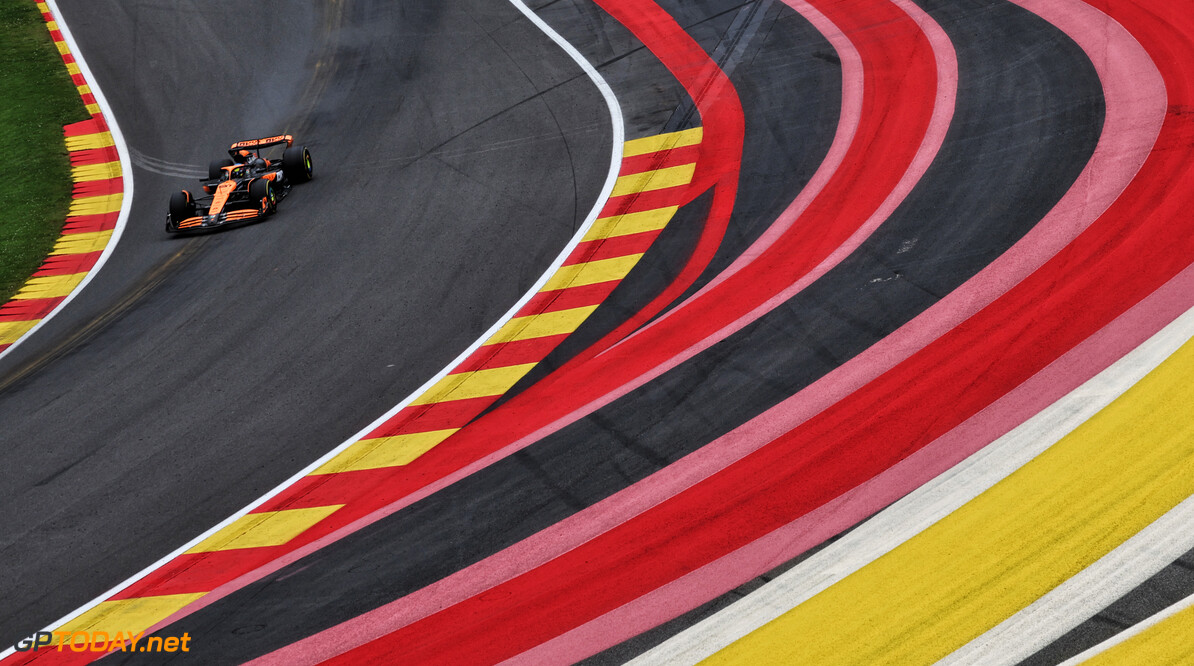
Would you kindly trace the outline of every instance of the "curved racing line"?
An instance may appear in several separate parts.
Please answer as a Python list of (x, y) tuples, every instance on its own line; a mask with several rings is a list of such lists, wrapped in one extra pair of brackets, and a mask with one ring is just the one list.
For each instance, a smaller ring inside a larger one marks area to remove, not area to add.
[[(964, 534), (965, 517), (996, 510), (1015, 519), (1032, 511), (998, 498), (1036, 496), (1010, 489), (1121, 427), (1114, 414), (1151, 408), (1186, 368), (1188, 352), (1149, 369), (1168, 353), (1147, 337), (1161, 330), (1175, 348), (1190, 334), (1188, 317), (1163, 329), (1193, 305), (1194, 247), (1190, 225), (1194, 82), (1179, 66), (1194, 57), (1194, 19), (1164, 5), (1150, 13), (1127, 0), (1104, 2), (1107, 17), (1075, 1), (1070, 12), (1038, 0), (1014, 0), (1070, 35), (1094, 62), (1108, 108), (1102, 137), (1078, 181), (1029, 234), (975, 276), (894, 333), (787, 400), (686, 458), (500, 553), (397, 601), (266, 656), (261, 663), (383, 660), (400, 646), (405, 657), (422, 661), (569, 661), (592, 655), (687, 611), (822, 543), (904, 495), (908, 497), (772, 585), (645, 655), (644, 661), (791, 658), (804, 643), (836, 646), (835, 658), (852, 659), (844, 622), (816, 609), (864, 606), (878, 617), (867, 626), (866, 647), (915, 633), (855, 591), (899, 580), (901, 560), (915, 584), (914, 566), (933, 568), (941, 534)], [(714, 187), (714, 205), (697, 250), (665, 295), (678, 297), (711, 258), (728, 222), (740, 156), (741, 114), (728, 80), (661, 8), (647, 0), (599, 0), (683, 81), (702, 112), (703, 129), (631, 142), (619, 177), (617, 153), (599, 205), (548, 274), (486, 336), (412, 397), (276, 491), (55, 626), (141, 626), (156, 630), (561, 428), (699, 353), (787, 300), (859, 245), (910, 192), (938, 151), (952, 115), (958, 65), (942, 29), (909, 0), (788, 1), (835, 45), (845, 66), (841, 124), (824, 173), (727, 272), (651, 325), (639, 327), (671, 302), (661, 296), (581, 356), (487, 415), (471, 420), (579, 324), (630, 269), (679, 205)], [(1149, 511), (1121, 507), (1117, 535), (1139, 532), (1188, 491), (1141, 474), (1122, 489), (1150, 498)], [(1005, 618), (971, 612), (953, 633), (898, 645), (911, 660), (948, 656)], [(1097, 379), (1125, 398), (1044, 443), (1028, 424), (1092, 404), (1079, 387)], [(851, 172), (887, 164), (848, 210), (817, 210), (818, 194), (857, 187)], [(518, 0), (511, 1), (573, 56), (604, 94), (614, 117), (615, 146), (622, 145), (618, 106), (596, 70)], [(1034, 565), (1051, 584), (1074, 564), (1044, 544)], [(1024, 467), (983, 468), (994, 452), (1036, 442), (1016, 453)], [(898, 84), (874, 76), (875, 64), (895, 61), (909, 72)], [(862, 67), (864, 93), (888, 102), (856, 106), (854, 67)], [(1016, 601), (1038, 599), (1052, 588), (1041, 582), (1016, 588)], [(1187, 422), (1173, 420), (1148, 431), (1160, 438), (1178, 437)], [(1082, 547), (1084, 567), (1118, 543)], [(920, 592), (950, 609), (949, 585)], [(660, 191), (676, 195), (662, 207), (632, 208), (639, 198), (660, 203)], [(1100, 476), (1092, 487), (1110, 493), (1119, 487)], [(936, 505), (943, 488), (953, 494), (948, 511)], [(998, 595), (997, 577), (974, 594)], [(879, 26), (882, 39), (855, 39)], [(994, 575), (988, 566), (961, 579)], [(601, 235), (626, 223), (634, 231)], [(894, 138), (924, 137), (911, 146)], [(1088, 471), (1072, 463), (1075, 480)], [(602, 581), (599, 595), (585, 581)], [(357, 495), (340, 503), (349, 485)], [(954, 542), (980, 542), (978, 533)]]

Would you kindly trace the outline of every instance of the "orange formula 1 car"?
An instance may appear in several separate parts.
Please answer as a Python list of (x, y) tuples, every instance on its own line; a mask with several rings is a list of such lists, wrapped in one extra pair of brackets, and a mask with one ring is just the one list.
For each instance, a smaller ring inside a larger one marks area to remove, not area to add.
[(166, 229), (169, 233), (191, 233), (244, 224), (264, 218), (275, 212), (278, 202), (285, 197), (294, 184), (309, 181), (312, 176), (312, 159), (306, 147), (295, 145), (291, 134), (237, 142), (229, 148), (229, 158), (211, 161), (207, 179), (202, 180), (205, 196), (196, 199), (187, 189), (171, 194)]

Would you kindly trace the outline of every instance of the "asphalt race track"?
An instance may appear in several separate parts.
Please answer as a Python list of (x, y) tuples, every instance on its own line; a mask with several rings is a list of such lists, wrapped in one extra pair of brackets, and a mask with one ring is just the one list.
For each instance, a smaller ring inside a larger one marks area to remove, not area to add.
[[(1194, 16), (1161, 0), (653, 0), (343, 0), (285, 2), (61, 0), (61, 8), (126, 134), (137, 184), (128, 229), (109, 262), (75, 302), (0, 362), (0, 558), (0, 644), (42, 630), (190, 636), (188, 652), (131, 652), (83, 633), (79, 646), (4, 655), (3, 663), (630, 663), (1003, 664), (1194, 663), (1194, 440), (1189, 412), (1194, 330)], [(263, 223), (191, 239), (162, 233), (166, 198), (231, 141), (286, 131), (311, 148), (317, 173)]]
[(198, 174), (233, 141), (290, 130), (312, 149), (317, 178), (295, 191), (266, 223), (203, 237), (177, 240), (163, 233), (165, 199), (174, 188), (195, 187), (194, 179), (165, 176), (139, 166), (133, 175), (140, 190), (125, 239), (80, 306), (61, 315), (4, 364), (0, 414), (4, 427), (4, 544), (2, 633), (5, 644), (57, 618), (215, 524), (368, 423), (448, 363), (519, 298), (570, 237), (598, 194), (609, 161), (609, 119), (598, 94), (569, 59), (505, 4), (348, 2), (297, 9), (289, 3), (88, 2), (64, 2), (62, 8), (104, 86), (123, 91), (111, 97), (132, 150), (158, 160), (187, 165)]

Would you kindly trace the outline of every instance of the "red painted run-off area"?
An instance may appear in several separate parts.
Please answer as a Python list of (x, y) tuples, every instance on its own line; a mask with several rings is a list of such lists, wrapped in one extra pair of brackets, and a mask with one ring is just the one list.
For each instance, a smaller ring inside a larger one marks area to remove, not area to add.
[[(1194, 261), (1194, 219), (1187, 214), (1194, 202), (1194, 77), (1186, 66), (1194, 57), (1194, 16), (1177, 4), (1154, 3), (1146, 9), (1128, 0), (1092, 3), (1124, 25), (1149, 51), (1165, 79), (1170, 105), (1155, 148), (1139, 174), (1112, 207), (1058, 255), (995, 302), (901, 364), (812, 419), (720, 473), (572, 551), (512, 581), (343, 655), (345, 664), (376, 660), (400, 643), (404, 655), (421, 662), (486, 661), (512, 657), (759, 538), (867, 480), (952, 429), (1139, 302)], [(833, 3), (815, 3), (828, 15)]]
[[(769, 298), (823, 260), (879, 207), (912, 161), (920, 142), (908, 138), (923, 136), (933, 112), (937, 69), (924, 35), (908, 16), (888, 3), (872, 0), (840, 8), (836, 18), (867, 39), (864, 107), (870, 110), (856, 132), (857, 139), (821, 194), (825, 201), (849, 200), (847, 209), (817, 203), (760, 260), (761, 269), (752, 264), (689, 309), (694, 319), (673, 318), (692, 338), (674, 338), (668, 329), (636, 341), (638, 347), (667, 342), (643, 357), (619, 350), (620, 367), (612, 368), (604, 359), (574, 366), (589, 367), (602, 381), (593, 383), (591, 375), (556, 390), (538, 391), (513, 421), (529, 428), (528, 414), (542, 424), (652, 366), (669, 353), (701, 337)], [(184, 556), (120, 593), (119, 598), (216, 590), (199, 604), (203, 605), (232, 591), (279, 565), (279, 558), (309, 548), (314, 541), (343, 536), (342, 528), (358, 519), (377, 520), (371, 513), (460, 469), (524, 434), (507, 419), (493, 418), (475, 423), (403, 469), (366, 470), (305, 479), (257, 510), (269, 510), (350, 503), (288, 545), (238, 552)], [(713, 186), (714, 205), (703, 237), (713, 244), (707, 253), (698, 252), (697, 273), (706, 265), (721, 237), (733, 198), (719, 214), (718, 192), (733, 194), (742, 138), (742, 113), (729, 82), (698, 45), (661, 8), (642, 0), (607, 0), (601, 3), (615, 18), (628, 24), (682, 82), (697, 103), (705, 135), (689, 200)], [(459, 410), (472, 411), (490, 399), (422, 407), (421, 419), (453, 423)], [(863, 196), (844, 196), (863, 182), (870, 168), (882, 175), (871, 178)], [(682, 275), (673, 286), (677, 295), (690, 285)], [(578, 371), (566, 369), (555, 374), (567, 376)], [(544, 409), (547, 404), (559, 405), (559, 410)]]

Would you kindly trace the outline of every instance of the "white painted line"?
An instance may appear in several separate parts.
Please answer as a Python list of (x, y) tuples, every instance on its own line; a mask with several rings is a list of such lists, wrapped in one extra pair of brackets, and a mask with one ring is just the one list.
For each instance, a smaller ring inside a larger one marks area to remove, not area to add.
[[(1163, 621), (1189, 608), (1194, 605), (1194, 595), (1180, 601), (1149, 618), (1127, 629), (1099, 644), (1062, 663), (1058, 666), (1077, 666), (1129, 639), (1133, 638)], [(1189, 522), (1180, 528), (1188, 530)]]
[(630, 663), (637, 664), (691, 664), (703, 660), (868, 565), (968, 503), (1030, 461), (1099, 412), (1151, 372), (1194, 335), (1194, 310), (1190, 310), (1099, 374), (974, 455), (897, 502), (829, 546), (740, 601), (680, 633)]
[[(66, 298), (20, 338), (0, 353), (2, 359), (35, 333), (52, 318), (65, 308), (96, 276), (113, 252), (126, 226), (130, 213), (134, 190), (129, 150), (106, 98), (81, 53), (68, 26), (59, 11), (55, 0), (45, 0), (69, 49), (99, 106), (112, 136), (120, 159), (123, 183), (123, 194), (121, 210), (109, 241), (95, 265), (90, 269), (85, 277)], [(8, 653), (0, 653), (1, 658)]]
[(938, 662), (942, 665), (963, 666), (970, 664), (1017, 664), (1053, 642), (1072, 629), (1109, 606), (1194, 547), (1194, 531), (1188, 528), (1194, 521), (1194, 496), (1182, 502), (1118, 547), (1022, 610)]
[[(139, 572), (46, 627), (44, 631), (52, 631), (95, 607), (168, 563), (210, 536), (268, 501), (299, 481), (391, 418), (448, 374), (507, 323), (539, 290), (558, 269), (591, 228), (609, 198), (620, 171), (625, 134), (622, 112), (612, 89), (591, 64), (570, 44), (519, 0), (508, 0), (575, 61), (600, 91), (610, 113), (612, 140), (609, 172), (597, 201), (574, 236), (548, 268), (518, 302), (513, 306), (480, 337), (447, 366), (393, 408), (341, 444), (250, 504)], [(122, 138), (117, 140), (121, 148), (122, 164), (128, 161)], [(14, 653), (11, 647), (0, 654), (0, 660)], [(122, 211), (122, 222), (127, 216), (127, 198)], [(97, 101), (106, 104), (96, 90)], [(63, 25), (63, 35), (70, 39)], [(119, 137), (113, 126), (113, 137)], [(74, 51), (74, 43), (68, 41)]]

